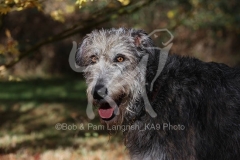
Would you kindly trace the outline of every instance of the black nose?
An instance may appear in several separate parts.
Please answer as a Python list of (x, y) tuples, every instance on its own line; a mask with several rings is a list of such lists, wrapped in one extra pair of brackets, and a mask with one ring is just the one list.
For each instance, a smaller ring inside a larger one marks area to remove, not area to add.
[(94, 99), (99, 100), (103, 99), (108, 93), (108, 92), (107, 88), (102, 85), (96, 85), (92, 93)]

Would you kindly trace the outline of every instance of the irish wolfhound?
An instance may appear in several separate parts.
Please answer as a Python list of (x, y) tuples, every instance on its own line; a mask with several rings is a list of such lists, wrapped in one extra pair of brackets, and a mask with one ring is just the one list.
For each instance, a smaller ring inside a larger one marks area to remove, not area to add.
[[(231, 68), (223, 64), (211, 63), (206, 63), (196, 59), (192, 58), (169, 55), (162, 71), (155, 81), (151, 91), (150, 86), (158, 70), (160, 51), (154, 47), (152, 40), (144, 31), (131, 29), (121, 29), (115, 29), (94, 31), (86, 36), (82, 43), (77, 50), (76, 61), (79, 66), (86, 66), (85, 73), (86, 81), (88, 86), (87, 90), (88, 98), (93, 105), (98, 107), (98, 112), (102, 122), (109, 126), (118, 125), (130, 125), (136, 127), (124, 129), (125, 145), (129, 150), (131, 159), (138, 160), (196, 160), (216, 160), (239, 159), (240, 155), (240, 70), (236, 68)], [(148, 107), (152, 107), (157, 116), (150, 114)], [(146, 106), (145, 99), (149, 100), (151, 106)]]

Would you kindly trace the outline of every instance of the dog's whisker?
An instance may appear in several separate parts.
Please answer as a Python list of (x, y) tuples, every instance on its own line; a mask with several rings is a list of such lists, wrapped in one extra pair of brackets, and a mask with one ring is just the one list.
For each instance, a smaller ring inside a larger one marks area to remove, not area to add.
[(126, 110), (132, 113), (137, 113), (131, 110), (127, 107)]

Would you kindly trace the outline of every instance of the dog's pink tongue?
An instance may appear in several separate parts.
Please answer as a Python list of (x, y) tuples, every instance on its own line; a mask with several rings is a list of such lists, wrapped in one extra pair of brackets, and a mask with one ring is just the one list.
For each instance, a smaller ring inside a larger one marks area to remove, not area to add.
[(99, 110), (98, 111), (101, 118), (110, 118), (112, 116), (114, 109), (115, 108), (110, 107), (108, 108), (99, 108)]

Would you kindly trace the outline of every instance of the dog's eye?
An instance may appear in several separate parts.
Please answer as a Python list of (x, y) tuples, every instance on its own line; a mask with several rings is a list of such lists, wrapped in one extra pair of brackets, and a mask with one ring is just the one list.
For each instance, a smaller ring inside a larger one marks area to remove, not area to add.
[(95, 56), (91, 56), (91, 63), (93, 64), (97, 62), (98, 58)]
[(123, 56), (119, 56), (116, 58), (116, 62), (123, 62), (125, 60)]

